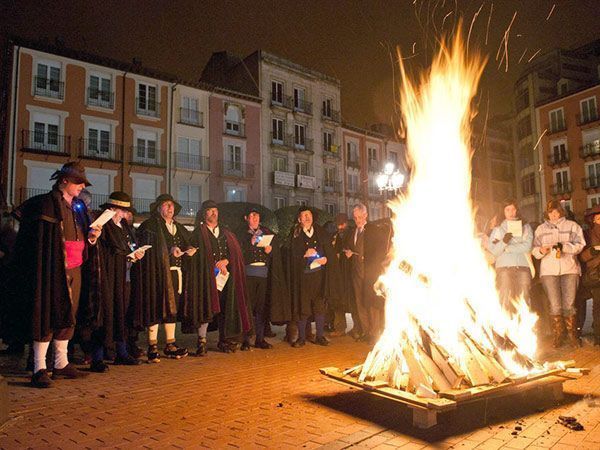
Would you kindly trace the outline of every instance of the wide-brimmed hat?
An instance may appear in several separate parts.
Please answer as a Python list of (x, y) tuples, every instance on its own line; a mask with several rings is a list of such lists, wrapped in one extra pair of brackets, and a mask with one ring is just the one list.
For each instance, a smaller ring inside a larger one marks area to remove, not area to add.
[(261, 215), (261, 212), (258, 207), (254, 206), (252, 206), (247, 210), (245, 215), (246, 217), (253, 213), (255, 213)]
[(91, 184), (87, 178), (85, 173), (85, 169), (83, 165), (79, 162), (75, 161), (71, 161), (66, 163), (58, 170), (54, 172), (50, 178), (52, 180), (66, 179), (71, 182), (77, 184), (85, 184), (87, 188), (87, 186), (91, 186)]
[(204, 221), (204, 217), (206, 210), (213, 208), (217, 208), (218, 210), (218, 204), (214, 201), (209, 199), (202, 202), (200, 212), (200, 216)]
[(586, 209), (584, 215), (586, 217), (595, 216), (596, 214), (600, 214), (600, 205), (599, 205), (594, 206), (594, 207)]
[(136, 212), (135, 208), (131, 205), (131, 197), (126, 193), (122, 191), (116, 191), (111, 193), (107, 201), (101, 205), (100, 204), (100, 209), (105, 209), (115, 207), (132, 212), (134, 215)]
[(173, 202), (175, 210), (173, 215), (177, 216), (183, 207), (169, 194), (160, 194), (156, 199), (150, 206), (150, 211), (153, 212), (161, 205), (165, 202), (169, 201)]

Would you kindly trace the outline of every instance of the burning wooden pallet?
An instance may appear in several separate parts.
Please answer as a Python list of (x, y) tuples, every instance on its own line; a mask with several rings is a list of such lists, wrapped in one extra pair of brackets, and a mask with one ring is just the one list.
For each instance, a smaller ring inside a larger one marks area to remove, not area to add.
[(393, 400), (402, 404), (413, 410), (413, 425), (419, 428), (429, 428), (437, 424), (437, 414), (455, 409), (460, 405), (486, 399), (508, 396), (532, 390), (543, 391), (545, 395), (558, 400), (562, 399), (563, 393), (563, 383), (569, 379), (577, 378), (588, 373), (590, 369), (574, 368), (575, 361), (567, 361), (553, 364), (553, 368), (537, 373), (525, 376), (510, 378), (501, 383), (490, 384), (468, 388), (440, 390), (430, 397), (423, 397), (410, 392), (392, 387), (386, 381), (359, 381), (358, 377), (362, 367), (358, 366), (343, 371), (335, 367), (321, 368), (319, 372), (332, 380), (345, 385), (362, 389), (370, 394)]

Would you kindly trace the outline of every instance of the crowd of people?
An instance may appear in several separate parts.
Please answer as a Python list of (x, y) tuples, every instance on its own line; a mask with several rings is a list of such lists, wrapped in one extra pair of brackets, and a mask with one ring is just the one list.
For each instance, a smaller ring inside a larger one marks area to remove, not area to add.
[[(135, 228), (133, 222), (135, 211), (128, 193), (114, 191), (96, 214), (89, 210), (90, 195), (85, 188), (90, 185), (81, 163), (69, 162), (53, 174), (54, 186), (49, 193), (32, 197), (14, 210), (13, 215), (19, 224), (16, 239), (3, 239), (11, 233), (3, 233), (2, 282), (3, 299), (0, 303), (0, 336), (10, 351), (23, 351), (28, 344), (32, 386), (45, 389), (61, 378), (73, 379), (108, 371), (107, 360), (118, 366), (160, 362), (161, 358), (205, 357), (208, 353), (207, 334), (211, 325), (218, 331), (217, 350), (225, 353), (273, 347), (266, 339), (274, 336), (270, 324), (286, 325), (286, 341), (294, 348), (304, 347), (308, 341), (321, 346), (329, 345), (329, 338), (346, 334), (348, 312), (352, 315), (353, 329), (347, 333), (358, 341), (375, 342), (384, 329), (384, 300), (372, 288), (387, 263), (393, 231), (389, 219), (369, 223), (367, 208), (359, 203), (351, 209), (353, 226), (345, 214), (338, 214), (333, 231), (318, 225), (310, 207), (301, 206), (289, 235), (275, 233), (261, 222), (261, 211), (249, 207), (234, 230), (224, 225), (219, 218), (219, 206), (212, 200), (203, 201), (192, 231), (176, 220), (182, 206), (169, 194), (161, 194), (150, 206), (150, 216)], [(502, 221), (491, 226), (482, 243), (495, 268), (499, 298), (507, 310), (514, 308), (514, 299), (521, 297), (543, 316), (547, 309), (554, 347), (562, 346), (565, 336), (571, 345), (580, 346), (579, 331), (585, 316), (576, 300), (591, 298), (600, 303), (600, 206), (588, 210), (586, 238), (580, 225), (570, 219), (560, 202), (552, 201), (547, 204), (546, 220), (536, 228), (520, 220), (516, 202), (505, 202)], [(191, 351), (176, 342), (176, 323), (180, 323), (182, 333), (197, 335), (196, 348)], [(81, 371), (72, 363), (74, 343), (80, 346), (90, 370)], [(600, 345), (600, 307), (594, 308), (594, 342)], [(147, 333), (148, 349), (138, 347), (139, 334)], [(164, 329), (164, 348), (159, 349), (159, 330)], [(51, 343), (53, 362), (47, 362)], [(317, 332), (312, 335), (312, 321)]]
[[(330, 345), (326, 333), (337, 337), (346, 333), (346, 312), (352, 313), (354, 326), (349, 334), (358, 340), (374, 341), (383, 329), (383, 300), (371, 288), (383, 268), (391, 227), (367, 224), (367, 207), (356, 204), (352, 213), (356, 227), (350, 228), (345, 213), (337, 216), (337, 230), (332, 234), (316, 223), (311, 208), (300, 207), (290, 237), (280, 237), (262, 224), (259, 208), (247, 209), (238, 229), (230, 229), (219, 221), (219, 205), (210, 199), (202, 203), (192, 231), (175, 219), (182, 208), (170, 194), (161, 194), (150, 206), (151, 215), (137, 227), (133, 227), (134, 208), (127, 192), (113, 192), (95, 215), (89, 208), (88, 180), (83, 165), (71, 161), (53, 174), (54, 185), (50, 192), (30, 198), (12, 212), (18, 223), (18, 232), (10, 256), (3, 259), (3, 299), (0, 305), (1, 336), (10, 351), (21, 351), (29, 344), (32, 387), (49, 388), (55, 379), (74, 379), (108, 371), (107, 359), (118, 365), (138, 365), (143, 360), (157, 364), (162, 357), (181, 359), (188, 356), (204, 357), (208, 354), (207, 333), (212, 324), (218, 331), (217, 350), (228, 354), (252, 348), (270, 350), (271, 324), (286, 325), (286, 339), (295, 349), (305, 346), (308, 341), (323, 346)], [(176, 323), (180, 323), (182, 332), (197, 335), (197, 347), (191, 352), (176, 341)], [(71, 362), (75, 342), (82, 348), (90, 370), (81, 371)], [(137, 345), (141, 332), (147, 332), (147, 351)], [(159, 329), (164, 329), (165, 348), (159, 349)], [(53, 362), (46, 361), (52, 344)], [(316, 323), (316, 335), (312, 336), (312, 322)]]

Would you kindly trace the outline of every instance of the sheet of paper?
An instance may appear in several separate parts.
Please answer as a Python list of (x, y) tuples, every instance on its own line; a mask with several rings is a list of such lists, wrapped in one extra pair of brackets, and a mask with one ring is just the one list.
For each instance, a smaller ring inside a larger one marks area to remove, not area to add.
[(103, 211), (103, 212), (90, 226), (90, 228), (94, 228), (96, 226), (102, 226), (108, 222), (110, 220), (111, 220), (116, 213), (116, 211), (109, 209), (107, 209)]
[(594, 247), (595, 250), (600, 250), (600, 245), (597, 245), (595, 246)]
[(275, 235), (262, 235), (260, 238), (260, 239), (257, 244), (257, 247), (259, 247), (263, 248), (271, 245), (272, 240), (274, 236)]
[(135, 258), (134, 255), (137, 251), (141, 250), (145, 251), (151, 248), (153, 246), (151, 245), (145, 245), (133, 251), (129, 254), (126, 256), (129, 258)]
[(321, 266), (315, 259), (314, 261), (310, 263), (309, 268), (312, 270), (319, 268)]
[(223, 274), (220, 270), (216, 277), (216, 283), (217, 289), (218, 291), (222, 291), (229, 277), (229, 271), (227, 274)]
[(522, 222), (521, 220), (508, 220), (507, 223), (508, 229), (507, 227), (507, 232), (512, 233), (513, 237), (521, 237), (523, 233)]

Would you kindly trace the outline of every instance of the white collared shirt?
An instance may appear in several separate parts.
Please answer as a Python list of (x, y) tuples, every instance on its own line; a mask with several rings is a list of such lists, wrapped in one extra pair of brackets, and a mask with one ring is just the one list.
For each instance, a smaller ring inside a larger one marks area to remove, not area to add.
[(208, 228), (215, 237), (216, 238), (218, 238), (220, 234), (220, 230), (218, 225), (213, 228), (212, 228), (209, 226), (207, 226)]
[(174, 221), (173, 220), (170, 224), (165, 221), (165, 224), (168, 231), (172, 236), (175, 236), (177, 232), (177, 227)]
[(303, 229), (304, 232), (309, 238), (313, 236), (314, 232), (314, 228), (312, 226), (311, 228), (307, 230), (308, 229)]

